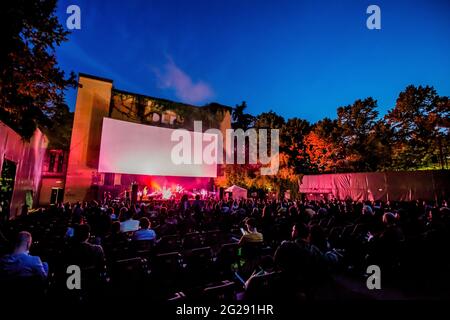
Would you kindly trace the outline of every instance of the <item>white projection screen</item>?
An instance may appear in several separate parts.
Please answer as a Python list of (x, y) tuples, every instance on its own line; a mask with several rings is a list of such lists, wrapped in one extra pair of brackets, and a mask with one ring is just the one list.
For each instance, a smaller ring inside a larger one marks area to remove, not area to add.
[(207, 145), (215, 142), (217, 151), (217, 135), (213, 134), (188, 131), (184, 130), (189, 134), (191, 142), (190, 145), (191, 162), (187, 163), (176, 164), (172, 159), (172, 150), (175, 146), (180, 144), (179, 140), (171, 141), (171, 136), (175, 129), (164, 128), (160, 127), (138, 124), (104, 117), (103, 122), (100, 151), (98, 171), (103, 172), (129, 174), (164, 176), (205, 177), (217, 177), (217, 161), (212, 164), (207, 164), (203, 161), (199, 164), (194, 164), (194, 139), (202, 138), (202, 152)]

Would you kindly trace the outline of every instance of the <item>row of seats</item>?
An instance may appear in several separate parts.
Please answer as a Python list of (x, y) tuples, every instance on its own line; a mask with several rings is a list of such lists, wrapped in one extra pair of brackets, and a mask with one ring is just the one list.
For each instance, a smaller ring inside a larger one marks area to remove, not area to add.
[[(239, 271), (242, 266), (242, 253), (236, 243), (222, 244), (216, 255), (211, 247), (195, 248), (186, 253), (174, 252), (150, 254), (146, 257), (142, 256), (112, 261), (108, 265), (108, 276), (101, 275), (92, 268), (82, 270), (83, 277), (82, 282), (82, 292), (76, 293), (67, 293), (67, 290), (61, 290), (66, 294), (75, 294), (77, 299), (103, 295), (109, 291), (119, 296), (138, 295), (142, 294), (149, 297), (170, 299), (174, 292), (184, 292), (179, 298), (188, 296), (191, 300), (198, 296), (202, 296), (206, 289), (207, 296), (220, 296), (234, 299), (236, 292), (244, 290), (242, 284), (236, 284), (233, 280), (235, 273)], [(63, 272), (52, 275), (53, 288), (63, 289), (67, 275)]]

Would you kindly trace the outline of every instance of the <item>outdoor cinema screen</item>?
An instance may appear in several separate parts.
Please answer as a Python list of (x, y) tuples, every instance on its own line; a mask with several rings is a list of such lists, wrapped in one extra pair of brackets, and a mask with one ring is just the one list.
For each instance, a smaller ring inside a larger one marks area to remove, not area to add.
[[(173, 158), (173, 151), (176, 146), (180, 146), (180, 139), (171, 140), (174, 129), (138, 124), (104, 117), (103, 122), (100, 151), (98, 171), (103, 172), (146, 175), (169, 176), (200, 177), (217, 177), (217, 161), (209, 165), (202, 160), (200, 164), (193, 160), (189, 162), (185, 161), (179, 164)], [(189, 136), (192, 143), (186, 144), (189, 147), (176, 154), (187, 152), (192, 160), (194, 157), (194, 141), (202, 141), (200, 148), (197, 148), (196, 152), (203, 152), (206, 146), (211, 144), (210, 140), (217, 143), (217, 135), (183, 130)]]

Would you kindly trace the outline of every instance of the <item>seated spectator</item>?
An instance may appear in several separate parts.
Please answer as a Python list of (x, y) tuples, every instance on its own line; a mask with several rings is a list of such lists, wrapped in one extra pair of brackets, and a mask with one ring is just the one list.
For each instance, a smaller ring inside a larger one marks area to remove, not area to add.
[(104, 252), (102, 246), (89, 243), (88, 241), (90, 237), (90, 226), (86, 224), (82, 224), (75, 227), (73, 242), (70, 244), (65, 253), (65, 262), (69, 264), (73, 264), (77, 265), (81, 268), (89, 268), (93, 267), (102, 273), (105, 269), (105, 259)]
[(144, 240), (154, 240), (156, 239), (156, 235), (155, 231), (151, 229), (151, 224), (148, 218), (144, 217), (139, 220), (140, 229), (135, 232), (133, 236), (133, 240), (137, 241)]
[(255, 220), (252, 218), (246, 220), (246, 225), (247, 231), (243, 230), (243, 234), (240, 240), (239, 241), (239, 245), (254, 244), (262, 244), (263, 242), (263, 234), (257, 231), (256, 226)]
[(308, 240), (309, 245), (309, 249), (312, 255), (318, 260), (317, 262), (325, 268), (327, 264), (328, 265), (337, 264), (341, 256), (339, 253), (331, 248), (324, 231), (319, 225), (313, 225), (310, 229)]
[(256, 207), (255, 206), (252, 210), (251, 214), (250, 216), (255, 219), (259, 219), (260, 218), (259, 209)]
[(119, 221), (114, 221), (111, 225), (111, 229), (109, 234), (105, 236), (105, 238), (103, 242), (106, 246), (114, 246), (122, 244), (128, 239), (125, 233), (120, 232), (121, 225)]
[[(308, 227), (303, 223), (297, 223), (292, 227), (291, 240), (289, 241), (283, 241), (276, 251), (275, 254), (275, 261), (279, 267), (287, 272), (297, 273), (301, 270), (305, 270), (305, 273), (310, 273), (318, 257), (317, 256), (318, 250), (313, 249), (309, 241), (310, 237), (310, 232)], [(300, 275), (304, 276), (305, 274)]]
[(245, 288), (247, 288), (250, 282), (254, 277), (268, 274), (274, 271), (274, 267), (275, 267), (273, 258), (270, 256), (263, 256), (261, 259), (257, 270), (255, 270), (245, 283)]
[(316, 214), (316, 213), (312, 207), (311, 206), (307, 206), (309, 207), (306, 207), (304, 211), (306, 215), (309, 219), (313, 218)]
[(175, 216), (175, 214), (173, 210), (169, 210), (168, 213), (167, 217), (164, 222), (165, 223), (171, 225), (177, 225), (178, 221), (178, 220)]
[(0, 259), (0, 279), (10, 281), (16, 279), (28, 277), (35, 277), (43, 280), (47, 278), (48, 272), (48, 267), (47, 263), (43, 263), (39, 257), (30, 255), (29, 250), (32, 243), (32, 237), (30, 233), (25, 231), (23, 231), (18, 234), (15, 244), (14, 250), (12, 254), (7, 254)]
[(139, 222), (138, 220), (134, 220), (131, 211), (127, 210), (126, 208), (122, 208), (120, 216), (123, 216), (124, 220), (121, 224), (121, 229), (120, 227), (121, 232), (130, 232), (135, 231), (139, 229)]
[(312, 251), (323, 252), (324, 252), (328, 251), (328, 247), (329, 245), (327, 241), (326, 236), (322, 228), (318, 225), (312, 225), (310, 229), (308, 240), (309, 243)]
[(296, 243), (300, 248), (305, 248), (309, 251), (309, 244), (308, 240), (309, 236), (309, 228), (303, 223), (300, 222), (293, 225), (292, 230), (291, 237), (292, 241)]
[(84, 223), (84, 220), (82, 215), (73, 215), (71, 224), (67, 229), (65, 236), (66, 239), (70, 239), (73, 238), (74, 234), (74, 229), (76, 226)]
[(108, 210), (107, 211), (110, 216), (111, 220), (114, 221), (118, 220), (118, 218), (113, 208), (108, 208)]

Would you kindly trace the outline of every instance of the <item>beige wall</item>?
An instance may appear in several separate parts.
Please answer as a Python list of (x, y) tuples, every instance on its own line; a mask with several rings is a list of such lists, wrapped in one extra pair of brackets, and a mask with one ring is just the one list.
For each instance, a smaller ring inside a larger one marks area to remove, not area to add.
[(41, 182), (41, 186), (39, 200), (39, 204), (42, 205), (49, 205), (50, 203), (51, 194), (52, 188), (64, 188), (64, 182), (63, 178), (47, 178), (43, 177)]
[(67, 171), (64, 201), (72, 202), (82, 200), (90, 200), (89, 190), (92, 183), (92, 178), (97, 172), (103, 117), (108, 117), (111, 97), (112, 82), (99, 80), (86, 77), (80, 75), (79, 82), (81, 86), (78, 90), (77, 95), (69, 158)]

